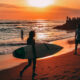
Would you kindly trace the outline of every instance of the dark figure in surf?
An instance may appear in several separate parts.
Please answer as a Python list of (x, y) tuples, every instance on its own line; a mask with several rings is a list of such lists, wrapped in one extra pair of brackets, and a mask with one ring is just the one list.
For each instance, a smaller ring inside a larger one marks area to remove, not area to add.
[(28, 58), (28, 63), (23, 69), (20, 73), (20, 77), (22, 77), (23, 73), (31, 64), (33, 61), (33, 72), (32, 77), (33, 79), (36, 75), (35, 71), (36, 65), (36, 54), (35, 45), (35, 41), (34, 36), (35, 38), (35, 32), (34, 31), (30, 31), (29, 34), (29, 38), (27, 40), (27, 45), (31, 45), (32, 47), (33, 54), (33, 58)]
[(74, 55), (78, 54), (77, 53), (77, 49), (78, 45), (80, 42), (80, 23), (79, 23), (76, 30), (75, 35), (75, 51)]
[(21, 40), (23, 40), (23, 37), (24, 33), (22, 29), (21, 30)]

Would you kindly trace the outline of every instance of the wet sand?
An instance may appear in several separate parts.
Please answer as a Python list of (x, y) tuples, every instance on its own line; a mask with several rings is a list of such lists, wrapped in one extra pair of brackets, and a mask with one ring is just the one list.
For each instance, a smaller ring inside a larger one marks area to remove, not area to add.
[[(79, 54), (80, 50), (78, 48), (78, 55), (73, 55), (74, 51), (74, 38), (68, 38), (66, 39), (55, 41), (49, 43), (54, 44), (64, 47), (62, 50), (53, 55), (49, 56), (45, 58), (40, 59), (40, 58), (37, 59), (37, 63), (36, 72), (38, 75), (34, 78), (37, 80), (80, 80), (80, 52)], [(22, 59), (15, 58), (10, 54), (8, 55), (1, 55), (0, 58), (0, 80), (19, 80), (19, 73), (27, 63), (27, 61), (25, 58), (24, 60)], [(22, 79), (23, 80), (32, 80), (32, 64), (24, 73)]]

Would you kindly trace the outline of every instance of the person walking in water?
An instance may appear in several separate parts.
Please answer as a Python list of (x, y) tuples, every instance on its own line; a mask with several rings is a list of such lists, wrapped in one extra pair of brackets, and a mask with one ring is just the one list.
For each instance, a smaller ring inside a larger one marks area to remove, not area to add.
[(24, 34), (23, 29), (21, 29), (21, 40), (23, 40), (23, 36)]
[(36, 56), (35, 43), (35, 38), (34, 40), (35, 35), (35, 31), (30, 31), (29, 34), (29, 38), (27, 40), (27, 45), (31, 45), (32, 47), (33, 54), (33, 58), (28, 58), (28, 63), (23, 69), (20, 73), (20, 77), (22, 77), (23, 73), (31, 64), (33, 61), (33, 72), (32, 77), (33, 79), (36, 75), (35, 71), (36, 65)]
[(79, 23), (76, 30), (75, 35), (75, 51), (74, 55), (77, 55), (77, 49), (78, 45), (80, 42), (80, 23)]

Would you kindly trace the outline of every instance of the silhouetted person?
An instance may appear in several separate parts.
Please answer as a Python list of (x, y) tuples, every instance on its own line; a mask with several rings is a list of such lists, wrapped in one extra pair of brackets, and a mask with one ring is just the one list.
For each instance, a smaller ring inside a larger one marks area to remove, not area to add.
[(78, 45), (80, 42), (80, 24), (78, 24), (75, 35), (75, 54), (74, 52), (75, 56), (77, 53), (77, 49)]
[(36, 54), (35, 45), (35, 41), (34, 36), (35, 38), (35, 32), (34, 31), (30, 31), (29, 34), (29, 38), (27, 40), (27, 45), (31, 45), (32, 47), (33, 54), (33, 58), (28, 58), (28, 63), (20, 73), (20, 77), (22, 77), (23, 73), (31, 64), (33, 61), (33, 71), (32, 78), (34, 78), (36, 74), (35, 75), (36, 62)]
[(23, 40), (23, 37), (24, 33), (22, 29), (21, 30), (21, 40)]

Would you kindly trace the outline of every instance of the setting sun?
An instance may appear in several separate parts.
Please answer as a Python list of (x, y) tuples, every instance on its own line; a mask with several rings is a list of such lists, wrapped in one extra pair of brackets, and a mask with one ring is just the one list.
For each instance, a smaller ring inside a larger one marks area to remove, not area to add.
[(27, 4), (30, 6), (34, 7), (38, 7), (41, 8), (46, 7), (53, 4), (54, 2), (54, 0), (27, 0)]

